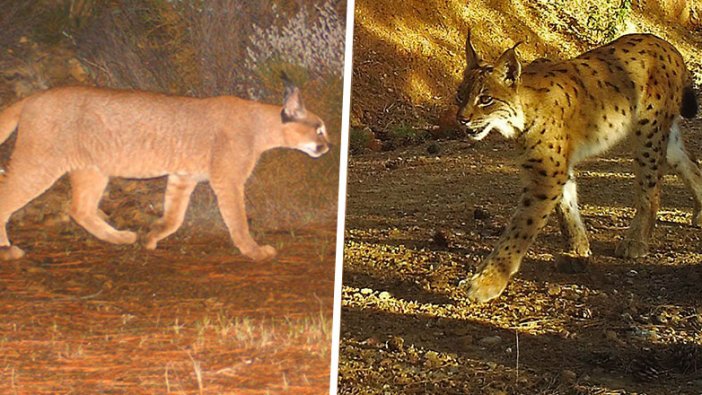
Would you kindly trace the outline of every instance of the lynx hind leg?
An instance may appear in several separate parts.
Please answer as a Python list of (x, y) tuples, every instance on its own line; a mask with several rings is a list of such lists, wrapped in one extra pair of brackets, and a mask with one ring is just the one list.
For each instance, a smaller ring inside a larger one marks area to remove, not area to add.
[(98, 239), (115, 244), (131, 244), (135, 242), (137, 238), (136, 233), (129, 231), (120, 231), (114, 228), (106, 222), (101, 216), (98, 206), (105, 188), (108, 184), (109, 178), (96, 169), (83, 169), (70, 172), (70, 180), (72, 191), (72, 201), (70, 215), (78, 224)]
[(169, 175), (164, 201), (164, 211), (163, 216), (152, 225), (152, 228), (146, 237), (145, 246), (148, 249), (155, 249), (158, 242), (176, 232), (178, 228), (182, 225), (190, 199), (190, 197), (198, 182), (192, 177), (173, 175)]
[(563, 194), (561, 200), (556, 208), (558, 218), (562, 233), (566, 241), (567, 247), (567, 253), (579, 257), (589, 257), (591, 253), (586, 231), (579, 212), (578, 204), (576, 183), (572, 171), (570, 171), (568, 179), (563, 189)]
[(44, 192), (64, 173), (58, 166), (50, 168), (44, 168), (41, 163), (34, 163), (30, 160), (32, 156), (26, 155), (19, 156), (14, 154), (11, 159), (10, 169), (3, 178), (0, 178), (0, 260), (20, 259), (25, 254), (19, 247), (11, 245), (7, 233), (6, 226), (12, 214), (23, 207), (35, 198)]
[(690, 158), (685, 149), (683, 141), (680, 132), (678, 121), (677, 119), (671, 127), (671, 131), (667, 147), (667, 161), (671, 168), (680, 176), (687, 187), (692, 192), (695, 201), (692, 221), (692, 225), (698, 227), (702, 226), (702, 171), (695, 161)]
[(660, 205), (660, 182), (665, 164), (665, 148), (668, 142), (668, 134), (661, 131), (669, 130), (670, 122), (664, 122), (658, 126), (654, 126), (649, 122), (641, 124), (646, 118), (639, 122), (639, 130), (635, 131), (637, 151), (634, 162), (635, 168), (635, 186), (636, 190), (635, 205), (636, 212), (624, 239), (620, 242), (615, 251), (615, 255), (627, 258), (635, 258), (642, 257), (648, 254), (649, 240), (653, 230)]

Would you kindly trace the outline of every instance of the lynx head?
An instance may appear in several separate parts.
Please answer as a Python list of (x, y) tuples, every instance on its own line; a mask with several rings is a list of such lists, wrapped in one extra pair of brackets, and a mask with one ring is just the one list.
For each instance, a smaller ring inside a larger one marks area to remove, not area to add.
[(285, 87), (283, 106), (281, 113), (281, 117), (285, 142), (287, 147), (299, 150), (314, 158), (319, 157), (329, 151), (331, 145), (328, 139), (328, 135), (323, 121), (317, 116), (305, 108), (300, 91), (287, 76), (284, 72), (281, 76), (283, 80)]
[(459, 108), (457, 115), (457, 121), (472, 139), (479, 140), (485, 137), (491, 130), (495, 129), (507, 138), (513, 137), (524, 127), (524, 118), (518, 94), (521, 70), (521, 65), (516, 55), (515, 49), (518, 44), (504, 52), (493, 65), (483, 62), (476, 53), (471, 43), (469, 30), (466, 42), (466, 58), (467, 64), (456, 97)]

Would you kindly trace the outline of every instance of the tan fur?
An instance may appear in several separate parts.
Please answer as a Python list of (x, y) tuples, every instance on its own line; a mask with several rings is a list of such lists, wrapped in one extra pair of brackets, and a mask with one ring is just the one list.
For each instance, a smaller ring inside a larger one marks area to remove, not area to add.
[(511, 277), (519, 268), (523, 256), (553, 210), (557, 210), (570, 255), (590, 256), (588, 239), (578, 210), (574, 166), (583, 159), (601, 153), (631, 133), (635, 155), (637, 196), (635, 201), (636, 213), (627, 234), (615, 251), (619, 256), (634, 258), (645, 255), (659, 206), (660, 182), (667, 162), (683, 179), (695, 197), (694, 225), (702, 223), (702, 172), (685, 152), (678, 125), (679, 115), (693, 116), (698, 107), (690, 86), (690, 78), (681, 55), (672, 45), (653, 35), (638, 34), (624, 36), (608, 45), (597, 48), (570, 60), (559, 62), (535, 62), (522, 70), (514, 49), (507, 50), (494, 64), (486, 64), (478, 58), (468, 38), (466, 45), (467, 66), (457, 98), (461, 104), (457, 119), (475, 139), (481, 139), (493, 129), (517, 141), (522, 153), (521, 159), (523, 190), (517, 210), (497, 246), (471, 280), (469, 296), (472, 300), (487, 301), (500, 295)]
[(11, 106), (0, 114), (0, 144), (17, 128), (18, 134), (7, 173), (0, 182), (0, 259), (16, 259), (23, 255), (22, 250), (10, 244), (6, 231), (6, 224), (12, 214), (47, 189), (65, 173), (69, 174), (72, 190), (71, 217), (98, 239), (117, 244), (133, 244), (138, 236), (133, 232), (116, 230), (100, 217), (98, 205), (110, 176), (143, 179), (168, 175), (163, 215), (146, 235), (145, 246), (151, 250), (164, 238), (175, 232), (182, 223), (191, 193), (198, 182), (209, 181), (216, 194), (220, 210), (234, 243), (243, 254), (255, 260), (271, 259), (277, 252), (270, 246), (260, 246), (250, 237), (244, 205), (244, 185), (262, 152), (278, 147), (298, 149), (315, 158), (328, 151), (330, 146), (323, 122), (315, 115), (305, 109), (298, 89), (288, 83), (283, 107), (260, 103), (233, 97), (194, 98), (169, 96), (153, 93), (78, 87), (57, 88), (33, 95)]

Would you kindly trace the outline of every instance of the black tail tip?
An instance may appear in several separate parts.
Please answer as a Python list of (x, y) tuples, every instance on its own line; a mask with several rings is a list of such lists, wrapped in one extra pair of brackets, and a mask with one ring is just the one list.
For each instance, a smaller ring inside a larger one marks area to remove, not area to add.
[(685, 118), (692, 118), (696, 116), (698, 112), (698, 104), (696, 94), (691, 86), (684, 87), (681, 108), (681, 116)]

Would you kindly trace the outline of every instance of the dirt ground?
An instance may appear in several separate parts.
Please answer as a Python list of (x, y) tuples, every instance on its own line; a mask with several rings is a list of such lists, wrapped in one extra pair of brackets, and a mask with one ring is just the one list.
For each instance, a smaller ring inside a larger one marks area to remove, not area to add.
[[(563, 243), (554, 217), (527, 254), (521, 269), (500, 298), (488, 304), (469, 304), (458, 282), (471, 276), (480, 260), (490, 252), (513, 211), (520, 188), (510, 143), (492, 135), (478, 143), (452, 141), (431, 143), (396, 151), (353, 156), (349, 169), (343, 297), (340, 387), (343, 394), (435, 393), (450, 394), (702, 394), (702, 230), (690, 226), (692, 199), (679, 178), (666, 176), (658, 222), (649, 257), (637, 261), (614, 258), (614, 249), (633, 214), (633, 177), (629, 153), (623, 147), (580, 166), (578, 174), (580, 201), (594, 256), (582, 265), (557, 265)], [(700, 119), (684, 125), (690, 151), (702, 154)], [(427, 149), (440, 152), (429, 156)]]
[[(698, 83), (702, 82), (700, 1), (657, 0), (628, 2), (539, 0), (392, 0), (376, 1), (356, 0), (351, 142), (361, 142), (349, 164), (339, 376), (341, 394), (702, 394), (702, 230), (690, 226), (693, 199), (679, 179), (667, 175), (650, 255), (637, 261), (614, 258), (614, 250), (633, 216), (633, 163), (625, 142), (601, 158), (589, 160), (578, 168), (580, 203), (594, 257), (577, 263), (562, 259), (563, 241), (554, 217), (540, 234), (503, 296), (487, 304), (470, 304), (460, 282), (472, 275), (483, 258), (492, 250), (515, 208), (520, 189), (512, 144), (495, 135), (475, 144), (453, 133), (456, 109), (451, 107), (464, 65), (465, 34), (470, 27), (476, 50), (489, 61), (519, 41), (518, 55), (525, 63), (544, 56), (551, 59), (569, 58), (606, 41), (607, 30), (615, 26), (614, 37), (633, 31), (652, 32), (670, 41), (682, 52)], [(689, 150), (702, 157), (702, 120), (698, 118), (683, 125)]]
[[(66, 217), (65, 210), (69, 189), (65, 180), (13, 217), (9, 229), (13, 242), (27, 251), (25, 259), (0, 264), (0, 394), (142, 394), (161, 393), (186, 394), (261, 394), (282, 393), (318, 394), (328, 392), (333, 287), (335, 224), (330, 224), (280, 230), (262, 228), (253, 222), (257, 240), (276, 246), (280, 256), (272, 262), (255, 263), (241, 256), (232, 245), (208, 187), (199, 186), (185, 226), (150, 252), (139, 246), (116, 246), (100, 242)], [(117, 180), (112, 183), (102, 206), (115, 224), (144, 232), (160, 210), (164, 180), (142, 182)]]

